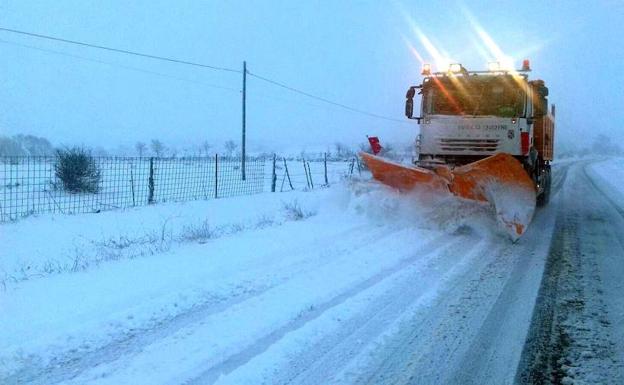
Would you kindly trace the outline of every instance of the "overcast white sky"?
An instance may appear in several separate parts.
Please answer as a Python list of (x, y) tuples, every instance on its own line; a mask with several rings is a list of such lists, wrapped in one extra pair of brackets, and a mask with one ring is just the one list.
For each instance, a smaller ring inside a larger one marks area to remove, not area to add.
[[(623, 140), (624, 102), (624, 47), (620, 40), (624, 32), (624, 1), (484, 1), (480, 2), (424, 1), (105, 1), (0, 1), (0, 26), (237, 69), (247, 60), (248, 70), (314, 94), (371, 112), (403, 120), (405, 89), (420, 82), (420, 63), (406, 43), (410, 43), (426, 61), (436, 62), (421, 38), (425, 35), (439, 52), (471, 69), (483, 69), (495, 55), (478, 32), (479, 26), (518, 67), (525, 56), (532, 60), (533, 76), (545, 79), (557, 108), (558, 140), (576, 142), (590, 140), (593, 133), (602, 132)], [(0, 32), (0, 130), (2, 134), (28, 133), (49, 138), (54, 144), (75, 143), (112, 148), (157, 138), (180, 148), (208, 140), (218, 146), (228, 139), (240, 140), (241, 74), (200, 69)], [(355, 144), (364, 141), (366, 133), (379, 135), (383, 141), (412, 141), (418, 129), (414, 122), (398, 123), (373, 118), (326, 105), (249, 77), (248, 84), (248, 144), (253, 149), (281, 150), (324, 148), (338, 141)]]

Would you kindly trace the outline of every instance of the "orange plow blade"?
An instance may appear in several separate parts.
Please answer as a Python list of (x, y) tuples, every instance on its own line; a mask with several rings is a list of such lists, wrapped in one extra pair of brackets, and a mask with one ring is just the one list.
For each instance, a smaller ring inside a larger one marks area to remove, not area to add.
[(404, 192), (411, 191), (415, 189), (424, 189), (435, 192), (449, 191), (447, 180), (430, 170), (396, 163), (380, 157), (366, 153), (359, 153), (362, 158), (375, 179), (389, 186)]
[(487, 201), (494, 206), (498, 222), (515, 242), (525, 231), (532, 218), (535, 209), (536, 199), (536, 192), (533, 182), (520, 163), (511, 155), (500, 153), (473, 163), (452, 169), (442, 166), (432, 170), (395, 163), (377, 156), (361, 153), (360, 155), (375, 179), (391, 187), (397, 188), (401, 191), (410, 191), (416, 189), (434, 192), (451, 192), (455, 195), (462, 198), (480, 201)]

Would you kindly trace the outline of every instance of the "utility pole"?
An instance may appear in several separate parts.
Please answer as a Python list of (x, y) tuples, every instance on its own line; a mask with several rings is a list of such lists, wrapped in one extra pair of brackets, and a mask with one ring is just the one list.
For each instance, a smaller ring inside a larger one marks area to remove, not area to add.
[(246, 60), (243, 63), (243, 77), (242, 100), (242, 143), (241, 147), (242, 153), (241, 165), (242, 175), (243, 182), (246, 178), (245, 157), (246, 159), (246, 77), (247, 73), (246, 66)]

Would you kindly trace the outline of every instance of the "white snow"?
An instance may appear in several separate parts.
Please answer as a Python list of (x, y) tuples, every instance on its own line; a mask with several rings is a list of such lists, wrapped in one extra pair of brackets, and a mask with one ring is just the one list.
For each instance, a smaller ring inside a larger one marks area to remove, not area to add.
[(624, 158), (615, 158), (605, 161), (592, 163), (589, 167), (591, 171), (592, 176), (602, 188), (608, 192), (609, 197), (617, 203), (619, 207), (624, 207)]
[[(244, 298), (265, 295), (248, 301), (258, 301), (257, 305), (248, 304), (246, 315), (249, 330), (257, 329), (256, 334), (295, 317), (310, 307), (353, 283), (401, 259), (404, 252), (392, 252), (387, 235), (392, 234), (390, 245), (400, 249), (402, 240), (412, 237), (408, 231), (398, 229), (381, 218), (368, 218), (357, 213), (363, 209), (343, 188), (308, 193), (266, 194), (258, 196), (181, 204), (174, 204), (96, 214), (33, 217), (3, 226), (2, 268), (8, 277), (25, 272), (16, 279), (7, 281), (6, 290), (0, 293), (3, 311), (0, 317), (2, 364), (9, 371), (32, 359), (34, 353), (39, 365), (44, 365), (55, 356), (74, 350), (87, 351), (130, 333), (136, 328), (147, 329), (197, 306), (215, 307)], [(225, 336), (237, 337), (231, 326), (226, 320), (232, 315), (224, 312), (209, 328), (221, 327), (220, 347), (229, 348), (245, 343), (245, 339), (228, 340)], [(190, 226), (200, 227), (206, 221), (216, 229), (214, 237), (184, 240)], [(69, 268), (78, 254), (85, 262), (84, 267), (74, 272)], [(422, 230), (416, 245), (429, 239), (436, 233)], [(64, 267), (48, 274), (44, 268), (51, 263)], [(299, 205), (304, 217), (299, 221), (293, 207)], [(101, 258), (108, 251), (116, 251), (114, 258)], [(214, 357), (225, 354), (215, 344)], [(263, 313), (268, 317), (264, 323), (259, 318)], [(279, 285), (279, 294), (269, 294)], [(393, 230), (378, 229), (385, 224)]]
[(530, 224), (534, 214), (536, 197), (535, 191), (525, 188), (525, 186), (517, 186), (507, 185), (494, 181), (491, 181), (482, 187), (488, 199), (494, 206), (496, 211), (496, 217), (501, 227), (505, 229), (512, 240), (515, 241), (524, 233)]
[[(53, 273), (74, 270), (82, 270), (105, 260), (128, 258), (157, 253), (170, 248), (172, 242), (183, 242), (188, 238), (203, 238), (216, 237), (251, 229), (278, 225), (287, 219), (283, 209), (286, 203), (295, 202), (301, 194), (293, 192), (288, 194), (266, 194), (211, 201), (198, 201), (164, 204), (148, 207), (81, 215), (53, 215), (31, 216), (17, 222), (3, 224), (0, 235), (3, 247), (0, 263), (0, 278), (8, 284), (27, 279), (35, 279)], [(307, 210), (314, 212), (320, 205), (321, 194), (305, 194)]]
[(33, 217), (1, 226), (0, 267), (4, 273), (4, 289), (0, 291), (0, 382), (46, 384), (160, 384), (359, 383), (365, 381), (387, 384), (417, 378), (423, 383), (460, 383), (462, 372), (479, 382), (511, 383), (522, 350), (561, 199), (556, 189), (551, 206), (537, 211), (528, 232), (514, 244), (498, 228), (491, 208), (447, 197), (422, 201), (363, 180), (308, 192), (278, 193), (228, 199), (162, 205), (96, 214)]

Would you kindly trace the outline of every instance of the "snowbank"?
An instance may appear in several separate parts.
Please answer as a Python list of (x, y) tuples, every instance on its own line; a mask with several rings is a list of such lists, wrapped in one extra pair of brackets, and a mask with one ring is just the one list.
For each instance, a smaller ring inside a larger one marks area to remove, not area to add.
[(620, 207), (624, 207), (624, 158), (613, 158), (605, 161), (592, 163), (587, 169), (591, 169), (591, 178), (597, 183), (598, 187), (602, 190)]
[(170, 249), (173, 243), (182, 243), (190, 241), (204, 242), (210, 239), (251, 229), (281, 225), (297, 209), (296, 200), (305, 196), (307, 215), (319, 209), (323, 195), (323, 190), (316, 194), (307, 194), (299, 192), (276, 194), (267, 193), (256, 196), (246, 196), (237, 198), (164, 204), (125, 210), (110, 211), (97, 214), (31, 216), (20, 221), (2, 225), (0, 236), (3, 247), (0, 251), (0, 281), (6, 286), (23, 280), (37, 278), (56, 273), (86, 270), (107, 261), (132, 258), (159, 253)]
[[(346, 284), (365, 277), (402, 257), (402, 252), (384, 257), (384, 264), (375, 263), (388, 245), (378, 245), (374, 252), (372, 246), (389, 232), (404, 231), (401, 236), (416, 246), (434, 237), (438, 232), (421, 229), (415, 239), (413, 232), (421, 218), (415, 204), (386, 191), (361, 191), (355, 194), (349, 185), (329, 189), (281, 194), (268, 194), (230, 199), (170, 204), (97, 214), (34, 217), (2, 226), (1, 268), (8, 280), (0, 294), (0, 373), (14, 372), (23, 365), (45, 366), (57, 357), (69, 354), (77, 357), (115, 340), (126, 339), (193, 311), (209, 312), (258, 295), (302, 273), (301, 281), (294, 281), (291, 293), (296, 293), (308, 285), (311, 297), (293, 298), (292, 312), (279, 315), (289, 319)], [(306, 271), (321, 271), (318, 281), (309, 281)], [(355, 261), (358, 251), (365, 257)], [(319, 267), (333, 262), (331, 269)], [(83, 265), (75, 267), (76, 259)]]
[[(0, 266), (8, 279), (0, 293), (0, 378), (9, 381), (50, 376), (58, 380), (72, 380), (74, 371), (96, 366), (74, 382), (89, 382), (103, 373), (120, 372), (116, 379), (157, 378), (162, 373), (153, 370), (155, 360), (162, 360), (162, 370), (180, 374), (208, 361), (215, 362), (243, 346), (255, 343), (271, 330), (287, 332), (305, 317), (320, 317), (319, 309), (328, 308), (346, 292), (354, 295), (409, 266), (416, 268), (427, 262), (420, 248), (434, 241), (429, 252), (445, 245), (450, 233), (463, 233), (469, 227), (484, 235), (496, 227), (493, 218), (483, 219), (483, 208), (445, 197), (425, 199), (397, 193), (383, 186), (358, 180), (309, 192), (276, 193), (209, 201), (170, 204), (96, 214), (33, 217), (2, 226), (3, 247), (0, 257)], [(148, 352), (149, 361), (136, 360), (131, 366), (135, 372), (124, 372), (117, 359), (121, 354), (131, 354)], [(179, 368), (167, 367), (166, 361), (179, 348)], [(193, 360), (188, 357), (189, 349), (204, 352)], [(347, 318), (350, 307), (340, 310)], [(357, 299), (365, 305), (367, 296)]]

